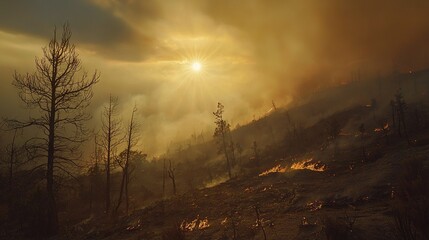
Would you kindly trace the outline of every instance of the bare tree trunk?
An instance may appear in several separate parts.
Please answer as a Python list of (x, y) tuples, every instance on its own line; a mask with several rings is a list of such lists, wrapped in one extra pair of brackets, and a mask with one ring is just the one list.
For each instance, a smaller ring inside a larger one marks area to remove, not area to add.
[(9, 171), (8, 182), (8, 190), (9, 194), (7, 198), (8, 210), (8, 216), (11, 221), (14, 217), (14, 211), (13, 207), (14, 201), (14, 196), (15, 192), (14, 185), (14, 170), (16, 162), (16, 154), (15, 143), (16, 139), (17, 129), (15, 129), (11, 145), (9, 151), (9, 166), (8, 173)]
[(110, 210), (110, 195), (111, 189), (110, 191), (111, 185), (110, 181), (111, 173), (110, 175), (111, 158), (111, 154), (112, 148), (111, 150), (112, 132), (112, 99), (110, 95), (109, 103), (108, 122), (107, 144), (107, 150), (106, 171), (106, 182), (105, 203), (105, 208), (106, 214), (108, 214)]
[(106, 184), (105, 201), (105, 210), (106, 214), (108, 214), (110, 210), (110, 185), (111, 187), (110, 180), (110, 150), (111, 152), (110, 146), (110, 142), (109, 144), (108, 153), (106, 165)]
[(102, 120), (102, 135), (101, 144), (104, 148), (106, 152), (106, 160), (105, 165), (106, 169), (105, 204), (105, 210), (106, 214), (109, 214), (111, 207), (111, 174), (112, 158), (112, 154), (116, 147), (121, 143), (123, 139), (119, 137), (121, 130), (121, 121), (117, 117), (117, 113), (118, 99), (110, 95), (108, 105), (104, 109)]
[(126, 214), (128, 214), (129, 206), (129, 194), (128, 190), (129, 180), (129, 163), (130, 159), (131, 149), (135, 143), (135, 136), (134, 138), (135, 126), (134, 117), (137, 110), (135, 106), (134, 108), (131, 117), (130, 124), (128, 128), (128, 134), (127, 132), (128, 137), (127, 142), (126, 157), (124, 166), (123, 170), (123, 174), (121, 186), (120, 194), (117, 207), (116, 206), (116, 210), (117, 212), (119, 208), (122, 201), (122, 196), (125, 190), (126, 212)]
[(221, 144), (222, 144), (219, 148), (219, 150), (223, 150), (226, 159), (229, 178), (231, 179), (232, 176), (231, 171), (231, 167), (230, 160), (228, 155), (228, 151), (227, 147), (226, 138), (225, 134), (227, 134), (230, 128), (230, 125), (224, 120), (223, 119), (224, 106), (219, 102), (218, 101), (217, 111), (212, 113), (214, 116), (216, 120), (215, 122), (217, 127), (216, 128), (213, 136), (217, 138), (221, 138)]
[(90, 194), (89, 207), (89, 211), (92, 215), (93, 211), (93, 200), (94, 196), (93, 191), (93, 183), (91, 179), (90, 182), (90, 191), (89, 195)]
[(166, 174), (166, 160), (164, 157), (163, 162), (163, 200), (165, 197), (165, 190)]
[(9, 163), (9, 178), (8, 185), (9, 193), (12, 193), (14, 173), (15, 155), (15, 141), (16, 139), (17, 129), (15, 129), (14, 134), (11, 145), (10, 153), (9, 158), (10, 156)]
[[(58, 170), (68, 175), (73, 176), (69, 170), (70, 166), (76, 166), (76, 154), (80, 146), (85, 140), (85, 132), (84, 122), (91, 117), (83, 111), (89, 104), (92, 97), (92, 86), (98, 82), (99, 76), (97, 72), (88, 79), (86, 71), (77, 79), (77, 74), (81, 69), (81, 62), (75, 50), (75, 46), (70, 43), (71, 33), (69, 26), (64, 24), (62, 38), (57, 40), (56, 28), (48, 45), (43, 48), (43, 58), (36, 58), (36, 73), (22, 75), (15, 72), (13, 84), (19, 91), (19, 98), (30, 108), (34, 108), (39, 111), (34, 111), (29, 119), (25, 121), (13, 120), (7, 120), (14, 130), (33, 126), (41, 130), (42, 137), (32, 137), (26, 142), (32, 150), (29, 159), (35, 160), (42, 156), (46, 156), (46, 215), (46, 232), (49, 237), (58, 233), (58, 215), (55, 197), (54, 173)], [(69, 130), (76, 130), (72, 136)]]
[[(49, 126), (48, 149), (47, 174), (46, 176), (47, 180), (48, 210), (47, 208), (48, 224), (47, 228), (49, 233), (56, 234), (58, 231), (58, 218), (54, 190), (54, 181), (53, 177), (54, 167), (55, 140), (55, 123), (56, 109), (55, 104), (56, 100), (55, 95), (56, 97), (56, 91), (55, 80), (51, 81), (52, 97), (51, 106), (49, 114)], [(53, 74), (53, 79), (56, 79), (56, 64), (54, 61)]]
[(173, 190), (173, 194), (176, 195), (177, 191), (176, 193), (176, 184), (174, 171), (176, 170), (173, 168), (172, 169), (172, 164), (170, 158), (169, 160), (169, 167), (168, 174), (170, 178), (172, 181)]
[(125, 191), (126, 207), (126, 215), (128, 215), (129, 211), (129, 194), (128, 190), (129, 184), (129, 176), (128, 167), (127, 165), (127, 170), (125, 186)]
[(231, 169), (230, 160), (228, 155), (226, 142), (225, 138), (225, 134), (226, 133), (222, 132), (222, 139), (224, 154), (226, 159), (228, 172), (228, 175), (230, 179), (232, 178)]

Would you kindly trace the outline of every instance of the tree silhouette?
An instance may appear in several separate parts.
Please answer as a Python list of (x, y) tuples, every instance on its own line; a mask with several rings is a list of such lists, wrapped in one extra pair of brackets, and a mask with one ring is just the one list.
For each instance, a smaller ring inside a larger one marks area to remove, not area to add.
[(22, 145), (17, 143), (18, 141), (17, 137), (18, 129), (15, 129), (12, 138), (11, 143), (5, 146), (5, 150), (4, 152), (5, 156), (2, 156), (2, 152), (0, 152), (0, 164), (6, 165), (7, 179), (7, 194), (5, 194), (7, 199), (9, 219), (14, 219), (14, 211), (13, 207), (15, 198), (17, 193), (16, 174), (20, 169), (23, 164), (25, 164), (25, 160), (22, 158), (25, 153), (25, 149)]
[(169, 167), (167, 171), (168, 173), (168, 175), (172, 182), (173, 189), (173, 193), (175, 196), (177, 192), (176, 189), (176, 184), (175, 173), (175, 169), (172, 165), (171, 159), (169, 159)]
[(229, 156), (228, 151), (228, 146), (226, 137), (230, 129), (230, 125), (223, 118), (224, 106), (220, 103), (218, 103), (216, 112), (213, 112), (215, 119), (216, 128), (214, 133), (214, 137), (218, 140), (217, 142), (220, 148), (220, 151), (223, 151), (225, 156), (229, 178), (231, 178), (231, 168)]
[(126, 141), (127, 147), (124, 152), (126, 157), (122, 160), (124, 161), (119, 161), (119, 165), (120, 165), (123, 171), (122, 179), (119, 198), (118, 203), (116, 207), (116, 211), (118, 210), (121, 204), (124, 191), (125, 191), (126, 213), (128, 215), (129, 205), (129, 194), (128, 190), (130, 179), (130, 155), (133, 147), (137, 144), (138, 140), (136, 133), (138, 129), (138, 125), (135, 121), (135, 114), (137, 110), (136, 106), (134, 106), (131, 117), (129, 125), (127, 130)]
[(105, 211), (107, 215), (110, 211), (111, 201), (111, 174), (112, 160), (112, 156), (118, 145), (122, 143), (123, 139), (120, 135), (121, 135), (121, 122), (118, 116), (118, 98), (110, 96), (108, 105), (104, 109), (102, 116), (101, 139), (99, 143), (103, 149), (105, 154), (106, 154), (105, 159), (106, 184), (105, 195)]
[[(55, 194), (54, 172), (61, 171), (72, 176), (70, 167), (79, 166), (76, 162), (80, 156), (79, 145), (85, 140), (86, 130), (83, 123), (91, 117), (84, 111), (89, 104), (93, 96), (92, 87), (99, 81), (99, 75), (96, 70), (90, 77), (82, 68), (81, 62), (74, 46), (70, 41), (72, 34), (68, 24), (64, 24), (62, 36), (58, 40), (56, 29), (54, 29), (53, 36), (48, 45), (43, 48), (43, 56), (35, 60), (36, 72), (22, 75), (15, 72), (13, 84), (19, 91), (19, 96), (29, 109), (35, 109), (27, 120), (7, 120), (9, 126), (15, 129), (33, 126), (41, 130), (41, 136), (33, 137), (27, 141), (27, 149), (32, 160), (44, 158), (46, 162), (37, 166), (36, 168), (46, 168), (46, 180), (47, 202), (46, 216), (47, 220), (46, 231), (48, 235), (55, 235), (58, 230), (58, 218)], [(81, 76), (77, 76), (78, 72), (82, 72)]]
[(97, 140), (97, 134), (95, 134), (94, 139), (94, 152), (92, 156), (90, 157), (92, 158), (88, 170), (89, 180), (89, 192), (90, 194), (89, 199), (90, 203), (89, 201), (90, 212), (93, 213), (95, 209), (98, 209), (97, 205), (94, 205), (94, 201), (95, 202), (99, 200), (99, 196), (102, 196), (99, 186), (103, 185), (102, 184), (102, 170), (100, 166), (100, 163), (102, 159), (103, 153), (103, 152), (100, 146), (98, 145)]

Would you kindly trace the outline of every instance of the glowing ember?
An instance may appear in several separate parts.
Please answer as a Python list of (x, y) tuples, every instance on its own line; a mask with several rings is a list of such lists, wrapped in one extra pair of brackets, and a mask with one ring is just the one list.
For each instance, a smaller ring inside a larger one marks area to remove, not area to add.
[(141, 220), (138, 220), (137, 222), (127, 227), (126, 230), (131, 231), (138, 230), (141, 226)]
[(294, 163), (292, 164), (291, 169), (298, 170), (303, 169), (307, 169), (313, 171), (317, 171), (321, 172), (326, 170), (326, 165), (322, 164), (320, 161), (316, 162), (313, 162), (313, 158), (309, 158), (311, 159), (307, 159), (300, 162)]
[(389, 129), (389, 124), (387, 123), (382, 127), (384, 128), (376, 128), (375, 127), (374, 132), (380, 132), (385, 131)]
[(308, 203), (307, 203), (306, 207), (311, 211), (316, 211), (321, 209), (323, 205), (323, 202), (316, 200), (316, 201)]
[(286, 172), (287, 168), (286, 167), (282, 167), (280, 164), (270, 169), (259, 174), (259, 176), (265, 176), (272, 173), (282, 173)]
[(190, 222), (188, 222), (185, 220), (181, 223), (180, 228), (184, 231), (190, 231), (206, 229), (206, 228), (210, 227), (209, 221), (208, 221), (207, 217), (204, 219), (203, 220), (199, 219), (199, 215), (198, 217)]

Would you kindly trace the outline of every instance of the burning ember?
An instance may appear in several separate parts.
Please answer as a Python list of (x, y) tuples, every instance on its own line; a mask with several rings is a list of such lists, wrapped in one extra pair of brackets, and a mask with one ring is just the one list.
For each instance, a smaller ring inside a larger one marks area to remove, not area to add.
[(282, 173), (286, 172), (287, 168), (288, 167), (282, 167), (280, 164), (276, 166), (259, 174), (259, 176), (265, 176), (272, 173)]
[(382, 127), (384, 128), (376, 128), (375, 127), (374, 132), (380, 132), (384, 131), (389, 130), (389, 124), (387, 123)]
[(306, 205), (307, 209), (309, 209), (311, 211), (315, 211), (320, 210), (323, 206), (323, 202), (321, 201), (315, 200), (317, 201), (307, 203)]
[(313, 162), (313, 158), (309, 158), (311, 159), (307, 159), (300, 162), (294, 163), (292, 164), (291, 169), (299, 170), (300, 169), (307, 169), (313, 171), (317, 171), (321, 172), (326, 170), (326, 165), (322, 164), (319, 160), (318, 162)]
[(196, 230), (201, 230), (210, 227), (209, 221), (208, 220), (206, 216), (206, 218), (202, 220), (201, 220), (198, 215), (197, 218), (190, 222), (188, 222), (185, 220), (181, 223), (180, 228), (181, 229), (184, 231), (188, 231), (190, 232)]
[(142, 223), (141, 225), (141, 220), (138, 220), (138, 221), (127, 227), (126, 230), (131, 231), (137, 230), (141, 227)]

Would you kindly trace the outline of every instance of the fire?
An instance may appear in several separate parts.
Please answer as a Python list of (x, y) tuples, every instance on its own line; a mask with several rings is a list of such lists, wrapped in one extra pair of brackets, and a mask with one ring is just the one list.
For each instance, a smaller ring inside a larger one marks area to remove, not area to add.
[(310, 211), (316, 211), (322, 209), (323, 205), (323, 202), (321, 201), (315, 200), (317, 201), (307, 203), (306, 206)]
[(280, 163), (279, 165), (276, 166), (259, 174), (259, 176), (265, 176), (272, 173), (282, 173), (286, 172), (287, 168), (288, 167), (282, 167)]
[(190, 231), (206, 229), (206, 228), (210, 227), (209, 221), (208, 220), (206, 216), (206, 218), (201, 220), (198, 215), (196, 219), (195, 219), (190, 222), (188, 222), (185, 220), (181, 223), (180, 228), (184, 231)]
[(309, 158), (311, 159), (307, 159), (300, 162), (294, 163), (292, 164), (291, 169), (299, 170), (300, 169), (308, 169), (308, 170), (321, 172), (326, 170), (326, 165), (322, 164), (320, 161), (316, 162), (313, 162), (313, 158)]
[(385, 131), (389, 129), (389, 124), (387, 123), (382, 127), (384, 128), (376, 128), (375, 127), (374, 132), (380, 132)]

